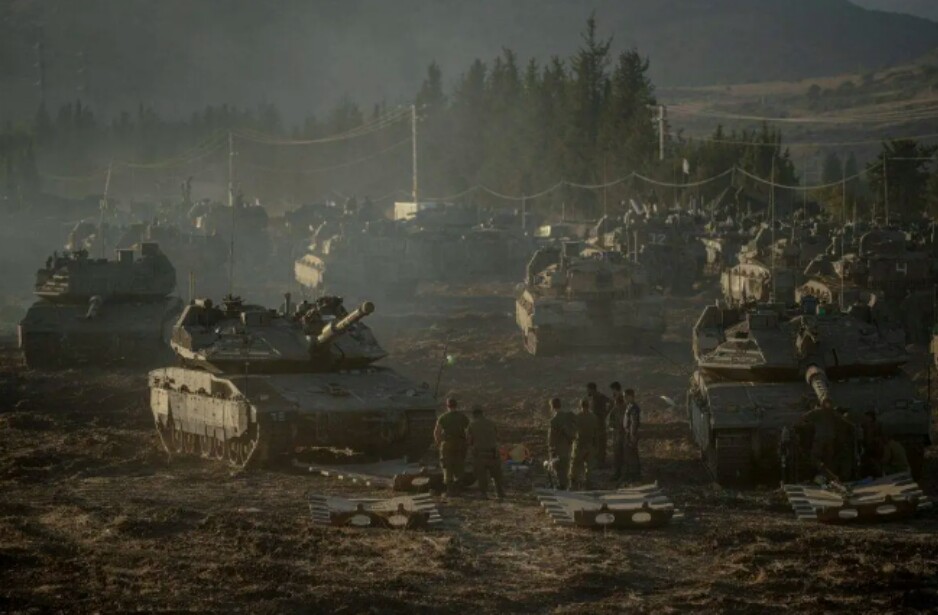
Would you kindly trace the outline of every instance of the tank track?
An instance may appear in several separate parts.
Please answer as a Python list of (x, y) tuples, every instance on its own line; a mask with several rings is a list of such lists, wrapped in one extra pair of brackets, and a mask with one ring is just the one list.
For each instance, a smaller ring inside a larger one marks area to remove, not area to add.
[(707, 466), (714, 480), (720, 485), (747, 486), (753, 484), (754, 472), (751, 445), (751, 436), (747, 433), (735, 433), (733, 434), (716, 434), (712, 448), (707, 450)]
[(221, 440), (210, 435), (185, 432), (171, 417), (165, 426), (156, 425), (156, 429), (164, 449), (171, 455), (189, 456), (226, 462), (232, 467), (244, 469), (258, 466), (267, 456), (268, 443), (261, 435), (256, 424), (247, 433), (241, 436)]

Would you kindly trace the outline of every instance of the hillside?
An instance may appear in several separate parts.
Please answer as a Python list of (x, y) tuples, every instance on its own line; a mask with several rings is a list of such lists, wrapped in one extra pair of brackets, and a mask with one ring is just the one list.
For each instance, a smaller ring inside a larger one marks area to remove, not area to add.
[(660, 88), (658, 98), (668, 106), (672, 129), (686, 136), (697, 138), (710, 136), (718, 123), (729, 130), (758, 127), (761, 117), (783, 128), (786, 142), (791, 145), (797, 160), (834, 151), (852, 151), (864, 160), (877, 154), (883, 138), (918, 137), (932, 143), (938, 141), (935, 127), (938, 123), (938, 49), (912, 62), (878, 71), (851, 72), (796, 81), (778, 81), (717, 86)]
[(856, 4), (865, 8), (891, 12), (908, 14), (932, 20), (938, 22), (938, 3), (934, 0), (851, 0)]
[(652, 59), (652, 78), (660, 85), (696, 85), (798, 79), (905, 63), (938, 45), (938, 23), (914, 17), (870, 11), (844, 0), (654, 0), (575, 2), (571, 0), (478, 0), (471, 3), (457, 0), (344, 0), (274, 0), (262, 3), (249, 0), (84, 0), (78, 3), (49, 0), (5, 0), (0, 8), (0, 118), (30, 117), (38, 99), (35, 44), (37, 23), (43, 25), (47, 98), (52, 105), (80, 96), (108, 116), (145, 100), (163, 112), (183, 114), (209, 103), (230, 102), (243, 105), (264, 101), (277, 103), (291, 119), (329, 107), (346, 94), (366, 105), (382, 99), (392, 104), (410, 99), (431, 59), (440, 62), (447, 80), (464, 71), (475, 57), (492, 58), (503, 46), (516, 50), (522, 58), (569, 54), (579, 43), (578, 33), (591, 11), (595, 11), (603, 35), (613, 35), (615, 49), (636, 45)]

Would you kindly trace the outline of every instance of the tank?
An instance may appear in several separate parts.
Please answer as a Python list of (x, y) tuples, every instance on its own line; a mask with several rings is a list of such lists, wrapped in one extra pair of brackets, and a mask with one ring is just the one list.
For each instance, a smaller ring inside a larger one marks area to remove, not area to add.
[(693, 349), (697, 365), (687, 396), (687, 411), (692, 433), (712, 474), (720, 484), (750, 484), (778, 478), (780, 467), (778, 451), (783, 432), (793, 429), (804, 414), (828, 398), (857, 426), (866, 411), (873, 410), (884, 431), (904, 444), (915, 476), (921, 473), (925, 448), (930, 442), (930, 421), (928, 405), (918, 396), (914, 384), (901, 369), (908, 359), (904, 347), (884, 339), (875, 326), (825, 305), (818, 309), (807, 301), (800, 311), (788, 311), (778, 304), (760, 304), (741, 307), (707, 306), (694, 327)]
[(18, 327), (19, 346), (29, 368), (51, 368), (84, 365), (146, 364), (169, 352), (167, 343), (169, 328), (181, 309), (180, 299), (170, 296), (175, 287), (175, 271), (156, 243), (141, 244), (139, 255), (133, 250), (118, 250), (118, 260), (90, 259), (85, 251), (50, 256), (36, 274), (35, 293), (39, 298), (29, 309)]
[(386, 220), (357, 223), (326, 222), (317, 229), (306, 254), (295, 261), (294, 268), (295, 279), (301, 286), (317, 295), (341, 295), (347, 297), (361, 298), (368, 295), (391, 301), (413, 299), (417, 292), (418, 280), (421, 273), (412, 262), (413, 243), (398, 223)]
[(323, 449), (347, 450), (383, 458), (406, 456), (414, 461), (423, 456), (432, 440), (436, 405), (426, 386), (418, 386), (389, 368), (375, 365), (386, 354), (362, 319), (373, 312), (374, 304), (366, 303), (349, 313), (340, 298), (328, 296), (293, 306), (288, 295), (281, 311), (248, 304), (229, 296), (218, 307), (209, 300), (197, 300), (185, 308), (173, 329), (171, 345), (181, 365), (154, 370), (149, 374), (150, 402), (157, 431), (166, 451), (224, 460), (239, 467), (277, 462), (302, 452)]
[(935, 297), (932, 270), (933, 260), (927, 250), (911, 247), (904, 232), (894, 230), (876, 229), (862, 234), (851, 252), (818, 255), (806, 266), (804, 273), (805, 283), (796, 290), (796, 297), (812, 295), (825, 300), (830, 298), (839, 303), (842, 288), (845, 303), (853, 299), (871, 307), (873, 321), (897, 341), (925, 345), (930, 342), (931, 325), (935, 320)]
[(536, 251), (528, 265), (526, 281), (518, 288), (516, 303), (516, 321), (521, 330), (524, 347), (533, 355), (547, 355), (573, 349), (646, 350), (648, 345), (659, 341), (665, 329), (663, 297), (649, 293), (646, 275), (641, 265), (629, 261), (619, 251), (608, 251), (576, 242), (565, 242), (562, 247), (547, 247)]

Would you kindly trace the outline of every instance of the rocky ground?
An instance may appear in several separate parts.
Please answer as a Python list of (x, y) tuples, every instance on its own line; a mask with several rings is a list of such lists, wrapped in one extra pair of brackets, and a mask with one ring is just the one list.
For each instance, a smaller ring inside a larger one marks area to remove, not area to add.
[[(310, 491), (382, 496), (372, 490), (289, 471), (234, 472), (199, 460), (168, 460), (159, 448), (147, 406), (145, 374), (129, 372), (63, 372), (44, 374), (23, 370), (8, 343), (0, 372), (0, 611), (67, 611), (182, 610), (230, 612), (444, 612), (797, 611), (905, 611), (938, 609), (938, 519), (930, 513), (907, 523), (848, 529), (798, 523), (777, 490), (765, 489), (740, 492), (713, 486), (689, 438), (681, 406), (672, 409), (660, 396), (681, 400), (690, 369), (688, 330), (706, 297), (675, 300), (669, 309), (671, 325), (663, 343), (633, 355), (600, 355), (533, 358), (523, 352), (513, 321), (510, 285), (493, 288), (431, 289), (447, 296), (374, 317), (372, 324), (394, 358), (386, 362), (434, 387), (444, 346), (455, 362), (442, 370), (439, 392), (484, 405), (501, 426), (504, 441), (525, 443), (542, 455), (547, 398), (557, 394), (571, 404), (590, 379), (605, 386), (615, 378), (638, 389), (646, 423), (641, 448), (647, 478), (660, 482), (687, 517), (666, 529), (645, 532), (601, 533), (554, 527), (538, 506), (531, 489), (540, 476), (512, 476), (508, 502), (480, 501), (473, 495), (442, 505), (443, 528), (425, 532), (356, 531), (313, 526), (305, 500)], [(927, 472), (938, 477), (938, 462), (930, 452)], [(930, 479), (925, 488), (938, 496)]]

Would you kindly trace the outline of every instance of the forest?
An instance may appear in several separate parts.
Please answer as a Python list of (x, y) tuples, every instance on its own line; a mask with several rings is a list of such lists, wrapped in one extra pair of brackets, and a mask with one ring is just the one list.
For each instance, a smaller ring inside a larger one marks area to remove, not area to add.
[[(421, 199), (457, 194), (481, 184), (498, 193), (517, 197), (535, 195), (563, 180), (568, 183), (542, 198), (552, 204), (571, 202), (585, 215), (597, 216), (608, 201), (616, 207), (630, 197), (662, 202), (678, 199), (712, 199), (727, 190), (746, 190), (767, 199), (766, 179), (790, 187), (801, 182), (780, 130), (768, 125), (733, 132), (716, 125), (710, 138), (691, 140), (658, 119), (659, 107), (649, 73), (650, 59), (634, 48), (613, 54), (611, 39), (599, 36), (595, 18), (590, 18), (571, 57), (523, 61), (508, 47), (490, 61), (476, 60), (451, 81), (433, 61), (412, 101), (418, 120), (412, 127), (410, 105), (364, 104), (345, 98), (330, 112), (289, 126), (273, 103), (247, 108), (226, 104), (209, 106), (184, 118), (165, 118), (143, 103), (112, 118), (102, 118), (79, 99), (50, 112), (42, 103), (29, 125), (6, 124), (0, 132), (0, 188), (9, 207), (19, 207), (41, 191), (76, 197), (101, 193), (106, 182), (114, 196), (128, 200), (174, 199), (181, 181), (194, 176), (217, 188), (200, 195), (222, 201), (230, 152), (237, 185), (250, 197), (285, 207), (342, 195), (405, 198), (411, 193), (411, 130), (417, 130), (417, 160)], [(885, 142), (886, 182), (879, 160), (864, 168), (848, 153), (829, 152), (821, 176), (810, 183), (829, 185), (809, 195), (839, 213), (846, 193), (849, 210), (869, 211), (884, 199), (886, 183), (894, 212), (910, 215), (938, 206), (938, 184), (930, 159), (936, 150), (911, 141)], [(605, 185), (636, 172), (659, 183), (629, 179), (603, 190), (574, 187)], [(735, 167), (743, 170), (683, 191), (669, 185), (702, 182)], [(800, 199), (802, 195), (783, 189), (777, 199)], [(473, 193), (470, 198), (499, 202), (493, 195)], [(664, 129), (663, 151), (659, 151), (659, 127)], [(831, 185), (850, 177), (845, 189)]]

